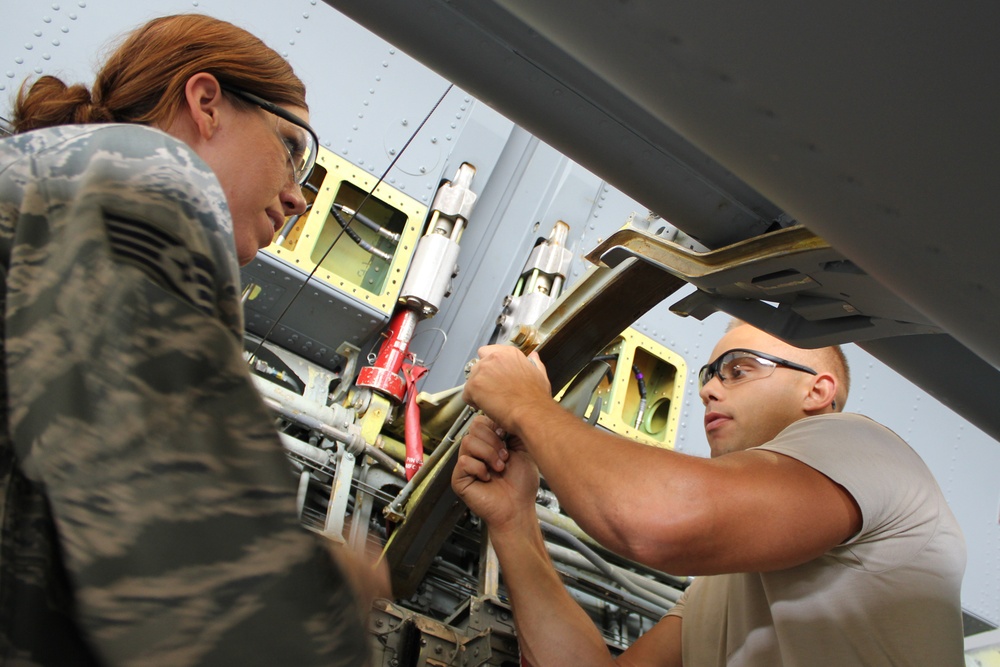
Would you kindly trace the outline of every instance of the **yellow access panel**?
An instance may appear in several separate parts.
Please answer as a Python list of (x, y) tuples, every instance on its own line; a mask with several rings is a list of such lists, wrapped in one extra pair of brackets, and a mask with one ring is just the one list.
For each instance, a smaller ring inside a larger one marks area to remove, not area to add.
[[(601, 407), (596, 424), (621, 435), (653, 446), (674, 449), (682, 405), (686, 364), (682, 357), (648, 337), (630, 328), (617, 337), (599, 356), (611, 366), (611, 377), (605, 377), (598, 386), (595, 397), (601, 397)], [(590, 412), (594, 410), (592, 401)]]
[[(377, 184), (378, 178), (320, 146), (315, 170), (309, 182), (316, 192), (306, 187), (304, 193), (312, 208), (285, 233), (279, 244), (280, 232), (266, 251), (308, 273), (316, 269), (313, 279), (323, 283), (388, 315), (394, 309), (408, 267), (427, 215), (427, 207), (385, 183)], [(346, 222), (350, 222), (350, 230), (378, 252), (372, 254), (344, 233), (334, 211)]]

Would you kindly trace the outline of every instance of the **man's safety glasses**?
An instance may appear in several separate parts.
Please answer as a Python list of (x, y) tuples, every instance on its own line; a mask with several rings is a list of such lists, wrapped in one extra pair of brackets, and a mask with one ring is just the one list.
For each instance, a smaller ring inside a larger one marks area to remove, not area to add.
[(718, 377), (723, 384), (728, 386), (769, 377), (773, 374), (776, 367), (780, 366), (814, 375), (819, 374), (814, 369), (762, 352), (745, 349), (733, 349), (723, 353), (714, 361), (702, 367), (699, 372), (699, 378), (700, 386), (704, 387), (713, 377)]
[(280, 138), (288, 153), (294, 180), (300, 186), (305, 184), (312, 172), (317, 158), (319, 143), (318, 136), (309, 124), (283, 108), (256, 95), (230, 86), (224, 86), (223, 89), (269, 112), (286, 122), (278, 132)]

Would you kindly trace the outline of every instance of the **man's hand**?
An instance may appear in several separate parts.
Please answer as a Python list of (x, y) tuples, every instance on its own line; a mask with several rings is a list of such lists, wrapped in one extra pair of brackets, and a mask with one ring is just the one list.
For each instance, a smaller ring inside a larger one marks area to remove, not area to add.
[(478, 349), (479, 361), (471, 367), (463, 394), (464, 402), (488, 415), (499, 426), (509, 432), (514, 430), (514, 417), (524, 408), (552, 401), (551, 387), (539, 356), (533, 352), (527, 357), (514, 346), (492, 345)]
[(538, 472), (533, 461), (515, 437), (507, 444), (498, 434), (496, 425), (487, 418), (480, 416), (475, 418), (461, 444), (458, 458), (452, 477), (452, 486), (456, 493), (494, 532), (517, 527), (522, 521), (536, 522), (534, 505), (539, 482)]
[(509, 436), (506, 445), (498, 434), (497, 424), (480, 415), (474, 420), (462, 441), (452, 479), (453, 489), (487, 524), (513, 608), (522, 654), (530, 665), (613, 665), (612, 660), (604, 641), (590, 617), (572, 599), (549, 558), (535, 511), (535, 500), (539, 479), (534, 461), (518, 439)]

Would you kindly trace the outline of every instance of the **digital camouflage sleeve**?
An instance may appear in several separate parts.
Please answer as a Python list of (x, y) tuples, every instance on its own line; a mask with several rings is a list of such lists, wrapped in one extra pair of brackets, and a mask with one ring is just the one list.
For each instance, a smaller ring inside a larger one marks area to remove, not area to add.
[(242, 317), (230, 218), (218, 180), (187, 146), (158, 131), (133, 124), (52, 128), (0, 140), (0, 283), (3, 289), (0, 452), (0, 664), (263, 665), (361, 665), (367, 656), (361, 614), (344, 579), (315, 538), (296, 523), (294, 481), (270, 419), (252, 385), (241, 351)]

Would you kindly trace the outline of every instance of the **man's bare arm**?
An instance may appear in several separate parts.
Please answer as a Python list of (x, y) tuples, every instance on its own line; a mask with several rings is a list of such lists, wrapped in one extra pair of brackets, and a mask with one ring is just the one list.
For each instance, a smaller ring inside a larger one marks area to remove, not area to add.
[[(762, 450), (738, 452), (710, 460), (639, 444), (589, 426), (551, 400), (545, 375), (514, 349), (487, 347), (466, 386), (466, 395), (510, 432), (519, 436), (565, 509), (586, 532), (613, 551), (673, 574), (712, 574), (721, 572), (774, 570), (806, 562), (848, 539), (861, 528), (860, 511), (848, 492), (828, 478), (798, 460)], [(502, 386), (511, 376), (517, 379), (517, 387)]]

